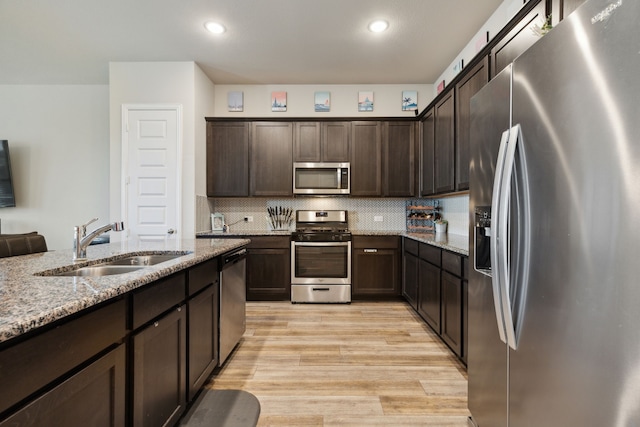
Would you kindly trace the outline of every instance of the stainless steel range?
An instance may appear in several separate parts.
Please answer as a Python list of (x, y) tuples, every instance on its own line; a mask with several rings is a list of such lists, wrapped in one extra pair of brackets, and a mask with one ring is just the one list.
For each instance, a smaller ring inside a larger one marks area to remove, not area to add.
[(296, 214), (296, 231), (292, 233), (291, 250), (291, 303), (351, 303), (351, 244), (352, 236), (348, 229), (347, 211), (341, 210), (309, 211), (300, 209)]

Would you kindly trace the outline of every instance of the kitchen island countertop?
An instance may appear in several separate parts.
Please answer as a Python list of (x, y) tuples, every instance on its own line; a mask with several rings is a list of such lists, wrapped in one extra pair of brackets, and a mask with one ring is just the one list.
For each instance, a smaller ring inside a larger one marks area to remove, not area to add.
[(128, 255), (144, 255), (163, 252), (188, 253), (172, 260), (146, 267), (138, 271), (122, 274), (98, 277), (76, 277), (44, 276), (34, 275), (37, 273), (53, 271), (74, 265), (72, 258), (72, 250), (60, 250), (41, 253), (0, 259), (0, 343), (85, 309), (202, 262), (249, 243), (248, 239), (187, 239), (169, 242), (123, 242), (90, 246), (88, 250), (88, 260), (75, 263), (76, 267), (98, 264), (106, 259)]

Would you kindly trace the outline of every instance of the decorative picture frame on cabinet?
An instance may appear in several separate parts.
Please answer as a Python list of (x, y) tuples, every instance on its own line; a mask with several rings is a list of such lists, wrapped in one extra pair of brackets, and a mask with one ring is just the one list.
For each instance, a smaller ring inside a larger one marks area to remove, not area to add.
[(374, 95), (373, 91), (360, 91), (358, 94), (358, 112), (369, 112), (374, 110)]
[(418, 110), (418, 91), (412, 90), (414, 91), (402, 91), (402, 111), (411, 111)]
[(314, 112), (329, 112), (331, 105), (330, 96), (330, 92), (323, 91), (321, 92), (315, 92), (314, 97)]
[(438, 94), (442, 92), (444, 90), (445, 86), (445, 80), (442, 80), (437, 86), (437, 92)]
[(271, 107), (272, 112), (287, 112), (287, 92), (283, 91), (279, 91), (277, 92), (272, 92), (271, 97)]
[(232, 91), (228, 93), (228, 112), (243, 112), (243, 92), (239, 91)]

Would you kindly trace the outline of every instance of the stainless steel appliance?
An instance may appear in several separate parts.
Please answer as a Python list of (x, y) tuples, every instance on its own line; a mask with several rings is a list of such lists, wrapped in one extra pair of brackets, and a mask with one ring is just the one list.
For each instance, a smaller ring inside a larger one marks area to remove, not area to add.
[(225, 254), (221, 257), (220, 268), (220, 292), (219, 347), (219, 367), (223, 364), (229, 355), (240, 340), (246, 329), (246, 257), (247, 253), (246, 249), (240, 249)]
[[(469, 284), (468, 402), (473, 421), (480, 427), (564, 426), (640, 426), (640, 290), (636, 254), (640, 253), (640, 228), (636, 226), (640, 203), (640, 82), (640, 34), (637, 30), (640, 2), (627, 0), (590, 0), (542, 38), (487, 85), (471, 100), (470, 229), (470, 259), (474, 263)], [(483, 259), (487, 237), (490, 242), (490, 263)]]
[(296, 214), (296, 231), (292, 233), (291, 250), (291, 302), (296, 303), (349, 303), (351, 299), (351, 243), (352, 237), (348, 229), (347, 211), (340, 210), (316, 211), (298, 210)]
[(293, 166), (293, 193), (301, 195), (348, 195), (350, 191), (350, 165), (348, 162), (342, 163), (331, 163), (327, 162), (309, 163), (296, 162)]

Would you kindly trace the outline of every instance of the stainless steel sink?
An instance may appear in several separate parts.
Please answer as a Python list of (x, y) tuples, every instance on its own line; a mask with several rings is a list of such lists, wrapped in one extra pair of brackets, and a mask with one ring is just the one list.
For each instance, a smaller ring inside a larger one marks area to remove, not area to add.
[(101, 263), (82, 267), (69, 266), (37, 273), (34, 275), (41, 276), (63, 276), (72, 277), (93, 276), (95, 277), (122, 274), (134, 272), (149, 266), (153, 266), (165, 262), (190, 254), (191, 252), (186, 251), (184, 252), (159, 253), (144, 255), (130, 255), (123, 258), (105, 260)]
[(72, 276), (76, 277), (81, 276), (81, 277), (88, 276), (101, 276), (114, 275), (134, 272), (143, 269), (145, 266), (115, 265), (102, 264), (100, 265), (89, 266), (61, 273), (53, 274), (56, 276)]
[(106, 265), (121, 266), (149, 266), (172, 260), (180, 257), (184, 255), (178, 254), (154, 254), (152, 255), (136, 255), (112, 261), (105, 263)]

